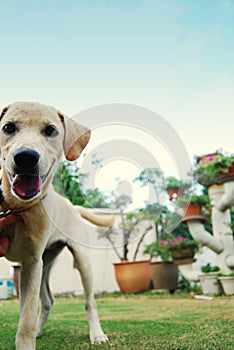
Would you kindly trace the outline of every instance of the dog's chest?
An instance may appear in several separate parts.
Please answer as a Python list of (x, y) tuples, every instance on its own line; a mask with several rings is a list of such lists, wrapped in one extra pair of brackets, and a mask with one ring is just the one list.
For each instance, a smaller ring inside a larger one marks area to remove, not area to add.
[(43, 210), (40, 214), (40, 210), (35, 213), (34, 210), (29, 211), (29, 212), (22, 214), (22, 221), (16, 223), (12, 225), (7, 228), (6, 233), (10, 237), (10, 242), (8, 250), (6, 254), (6, 258), (10, 260), (15, 261), (21, 262), (25, 260), (28, 261), (38, 259), (40, 258), (42, 254), (48, 239), (48, 227), (47, 220), (43, 220)]

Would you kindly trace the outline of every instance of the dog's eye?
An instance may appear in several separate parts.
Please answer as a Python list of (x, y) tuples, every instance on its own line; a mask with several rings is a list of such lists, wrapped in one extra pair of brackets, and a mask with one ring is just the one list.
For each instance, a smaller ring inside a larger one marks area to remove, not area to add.
[(6, 124), (3, 126), (3, 131), (7, 134), (9, 135), (15, 133), (16, 131), (16, 127), (15, 123), (11, 122)]
[(43, 134), (48, 137), (54, 137), (58, 135), (58, 131), (56, 129), (53, 125), (48, 125), (48, 127), (47, 125), (43, 131)]

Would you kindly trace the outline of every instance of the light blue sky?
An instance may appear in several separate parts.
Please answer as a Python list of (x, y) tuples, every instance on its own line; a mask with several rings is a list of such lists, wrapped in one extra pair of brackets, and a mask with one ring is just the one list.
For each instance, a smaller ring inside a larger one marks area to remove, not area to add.
[(84, 109), (97, 105), (115, 102), (123, 102), (141, 105), (155, 111), (165, 118), (177, 131), (185, 144), (190, 156), (221, 148), (233, 153), (234, 114), (234, 0), (98, 0), (77, 1), (73, 0), (43, 0), (39, 1), (21, 0), (0, 0), (0, 46), (1, 50), (0, 63), (0, 105), (3, 106), (15, 100), (35, 100), (55, 106), (67, 114), (71, 116)]

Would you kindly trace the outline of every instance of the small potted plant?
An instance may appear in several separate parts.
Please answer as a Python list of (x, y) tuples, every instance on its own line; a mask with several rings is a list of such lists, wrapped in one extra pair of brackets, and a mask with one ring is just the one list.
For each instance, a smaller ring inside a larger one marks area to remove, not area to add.
[(199, 219), (197, 218), (204, 220), (204, 218), (202, 214), (202, 209), (204, 206), (208, 206), (210, 202), (209, 199), (208, 195), (204, 194), (202, 195), (190, 194), (192, 195), (187, 194), (187, 195), (177, 198), (176, 204), (182, 208), (184, 212), (185, 216), (184, 215), (183, 221), (189, 220), (192, 219)]
[(196, 240), (183, 237), (177, 237), (172, 240), (171, 239), (169, 250), (170, 254), (173, 259), (174, 263), (178, 264), (182, 264), (195, 261), (194, 260), (194, 256), (195, 254), (198, 250), (199, 246), (197, 241)]
[(234, 295), (234, 272), (233, 272), (229, 274), (222, 274), (219, 278), (219, 282), (220, 280), (224, 293), (227, 295)]
[(201, 165), (208, 164), (214, 161), (217, 157), (222, 156), (222, 153), (219, 151), (215, 151), (215, 152), (204, 154), (199, 156), (195, 156), (196, 164)]
[(157, 240), (150, 244), (145, 246), (144, 254), (149, 254), (151, 261), (152, 278), (154, 289), (168, 289), (172, 294), (176, 290), (178, 281), (178, 268), (173, 262), (171, 258), (170, 249), (172, 239), (168, 236), (165, 240)]
[(165, 179), (165, 184), (164, 188), (165, 188), (168, 194), (170, 200), (177, 197), (177, 196), (181, 196), (184, 194), (185, 190), (191, 186), (191, 183), (185, 181), (179, 180), (175, 177), (174, 176), (170, 176)]
[(220, 283), (218, 279), (218, 277), (220, 273), (220, 268), (217, 266), (213, 266), (209, 263), (206, 263), (208, 264), (202, 266), (201, 269), (202, 274), (199, 277), (203, 294), (211, 294), (218, 295), (222, 293), (222, 288)]
[(219, 155), (215, 157), (215, 158), (212, 162), (206, 163), (198, 166), (194, 168), (193, 174), (196, 180), (201, 184), (206, 187), (208, 187), (212, 185), (213, 184), (220, 184), (226, 181), (229, 181), (234, 179), (234, 155), (228, 156)]

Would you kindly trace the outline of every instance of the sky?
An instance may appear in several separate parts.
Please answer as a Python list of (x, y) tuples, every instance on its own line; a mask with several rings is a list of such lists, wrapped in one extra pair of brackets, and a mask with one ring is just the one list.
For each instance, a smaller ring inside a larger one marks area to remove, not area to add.
[[(222, 148), (228, 152), (233, 152), (234, 104), (234, 0), (89, 0), (85, 1), (73, 0), (42, 0), (38, 1), (22, 0), (0, 0), (0, 51), (0, 107), (18, 100), (38, 101), (54, 106), (69, 116), (73, 116), (80, 112), (96, 106), (117, 103), (141, 106), (158, 114), (166, 120), (179, 136), (191, 161), (195, 154), (202, 154)], [(140, 145), (142, 140), (138, 138), (136, 142)], [(112, 132), (108, 128), (109, 138)]]

